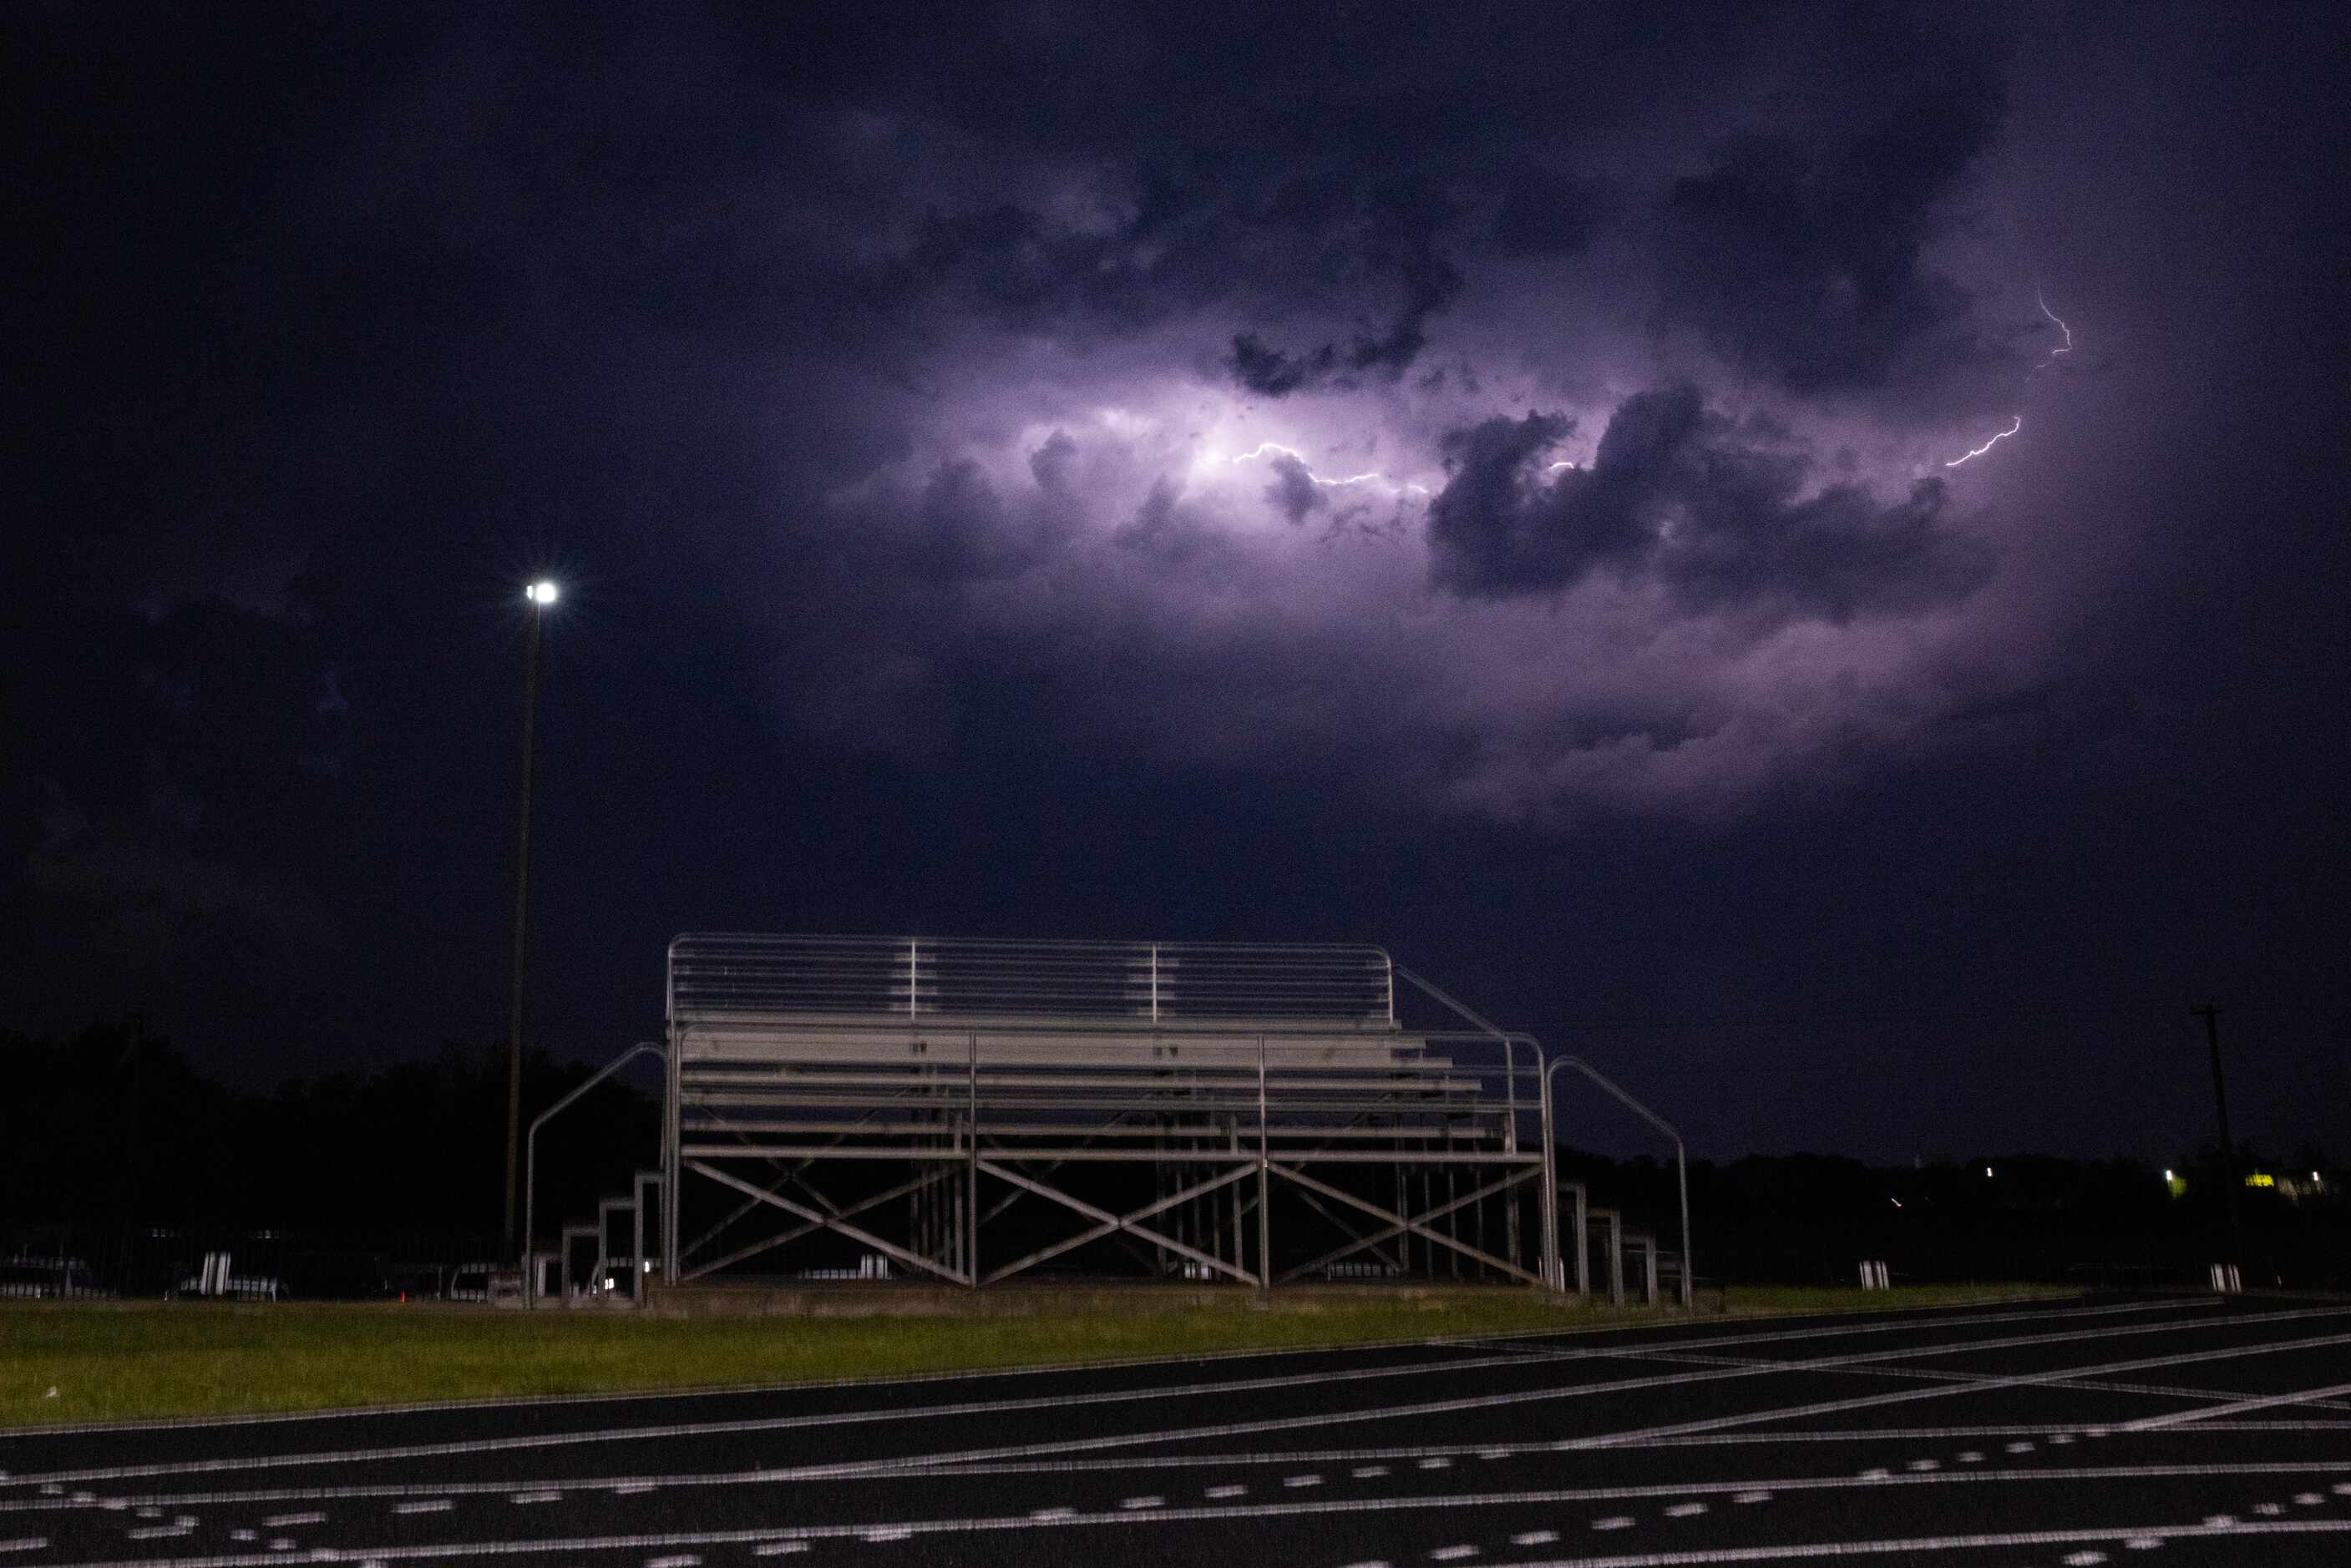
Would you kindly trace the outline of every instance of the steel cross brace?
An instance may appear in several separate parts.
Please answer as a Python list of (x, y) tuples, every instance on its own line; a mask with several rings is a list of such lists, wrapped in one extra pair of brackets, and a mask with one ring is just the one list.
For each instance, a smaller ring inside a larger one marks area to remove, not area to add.
[(983, 1158), (976, 1162), (981, 1171), (1044, 1197), (1098, 1221), (1094, 1227), (1033, 1253), (983, 1277), (982, 1283), (992, 1283), (1079, 1246), (1117, 1231), (1126, 1231), (1252, 1286), (1259, 1282), (1257, 1276), (1136, 1221), (1255, 1174), (1254, 1165), (1236, 1165), (1223, 1173), (1123, 1216), (1094, 1207), (1059, 1189)]
[[(1379, 1243), (1395, 1233), (1393, 1230), (1379, 1236), (1366, 1236), (1355, 1228), (1352, 1221), (1334, 1213), (1311, 1193), (1301, 1191), (1299, 1195), (1307, 1207), (1339, 1231), (1358, 1239), (1359, 1246), (1372, 1251), (1381, 1262), (1394, 1268), (1400, 1275), (1408, 1272), (1403, 1259), (1380, 1250)], [(1295, 1269), (1277, 1277), (1277, 1282), (1286, 1282), (1309, 1270), (1334, 1261), (1357, 1249), (1350, 1247), (1335, 1253), (1328, 1254), (1301, 1269)]]
[[(714, 1241), (737, 1220), (758, 1206), (758, 1199), (747, 1199), (741, 1205), (683, 1248), (679, 1259), (689, 1258)], [(784, 1163), (781, 1158), (762, 1154), (737, 1127), (722, 1118), (713, 1118), (713, 1127), (733, 1132), (747, 1152), (765, 1158), (769, 1165), (780, 1168)], [(749, 1254), (737, 1254), (697, 1269), (687, 1278), (697, 1278), (716, 1268)], [(798, 1177), (817, 1161), (814, 1156), (802, 1158), (787, 1175), (787, 1179)], [(830, 1141), (836, 1146), (846, 1141), (847, 1134), (838, 1134)], [(876, 1113), (869, 1110), (859, 1121), (869, 1122)], [(854, 1213), (862, 1204), (847, 1211)], [(808, 1233), (803, 1231), (790, 1233), (796, 1235)]]
[[(1364, 1236), (1283, 1273), (1277, 1278), (1277, 1283), (1287, 1282), (1361, 1250), (1377, 1248), (1377, 1244), (1403, 1233), (1407, 1222), (1399, 1221), (1374, 1234)], [(1540, 1176), (1540, 1168), (1510, 1173), (1474, 1191), (1457, 1198), (1416, 1216), (1422, 1221), (1433, 1220)], [(1499, 1262), (1476, 1250), (1454, 1242), (1459, 1250), (1484, 1261)]]
[[(820, 1223), (808, 1222), (747, 1246), (695, 1267), (683, 1277), (688, 1281), (702, 1278), (718, 1270), (826, 1228)], [(834, 1218), (843, 1220), (908, 1194), (927, 1179), (927, 1173), (894, 1188), (862, 1199), (834, 1212)], [(761, 1199), (747, 1199), (735, 1217), (756, 1208)], [(808, 1190), (814, 1191), (796, 1171), (789, 1174), (787, 1179), (795, 1181)]]
[(905, 1249), (839, 1218), (806, 1207), (723, 1171), (699, 1159), (685, 1159), (684, 1166), (707, 1178), (770, 1204), (826, 1229), (836, 1231), (909, 1266), (960, 1284), (971, 1284), (970, 1275)]
[[(1423, 1223), (1488, 1193), (1540, 1175), (1538, 1168), (1503, 1178), (1487, 1189), (1416, 1217), (1409, 1217), (1393, 1212), (1329, 1184), (1309, 1177), (1294, 1168), (1269, 1161), (1266, 1168), (1308, 1189), (1389, 1222), (1390, 1228), (1382, 1237), (1406, 1231), (1485, 1263), (1503, 1272), (1531, 1284), (1542, 1283), (1537, 1275), (1506, 1261), (1462, 1242)], [(1354, 1250), (1352, 1245), (1335, 1256)]]

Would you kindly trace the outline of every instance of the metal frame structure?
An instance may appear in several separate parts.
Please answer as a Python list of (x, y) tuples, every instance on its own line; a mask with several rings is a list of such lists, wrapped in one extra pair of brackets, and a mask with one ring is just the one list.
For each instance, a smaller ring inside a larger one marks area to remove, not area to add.
[[(792, 1254), (858, 1252), (856, 1275), (883, 1272), (972, 1289), (1051, 1266), (1228, 1282), (1263, 1291), (1301, 1278), (1416, 1274), (1562, 1286), (1551, 1075), (1533, 1039), (1496, 1029), (1374, 948), (684, 934), (669, 949), (665, 1109), (659, 1246), (664, 1281), (682, 1284), (749, 1264), (791, 1273)], [(1397, 1023), (1399, 978), (1476, 1026), (1469, 1032), (1408, 1032)], [(840, 1277), (841, 1269), (800, 1267), (803, 1277)]]

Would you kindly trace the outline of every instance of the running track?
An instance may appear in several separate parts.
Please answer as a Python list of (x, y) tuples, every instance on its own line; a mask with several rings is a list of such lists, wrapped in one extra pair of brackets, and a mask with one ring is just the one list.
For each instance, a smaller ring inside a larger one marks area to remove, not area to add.
[(793, 1558), (809, 1568), (842, 1564), (1368, 1565), (1807, 1563), (1829, 1557), (1974, 1567), (2351, 1563), (2351, 1303), (2179, 1298), (2014, 1304), (1930, 1314), (1740, 1322), (758, 1391), (489, 1405), (204, 1424), (0, 1433), (0, 1563), (515, 1563), (686, 1568)]

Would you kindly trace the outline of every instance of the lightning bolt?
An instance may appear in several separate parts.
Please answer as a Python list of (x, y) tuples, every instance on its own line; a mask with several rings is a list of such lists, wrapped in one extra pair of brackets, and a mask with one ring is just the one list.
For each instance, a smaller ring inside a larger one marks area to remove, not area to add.
[(2010, 428), (1995, 434), (1981, 445), (1944, 464), (1946, 468), (1957, 467), (1988, 452), (2001, 441), (2016, 434), (2022, 426), (2022, 415), (2013, 415), (2013, 422)]
[(2049, 307), (2043, 296), (2036, 290), (2036, 300), (2043, 315), (2060, 328), (2064, 339), (2062, 345), (2051, 350), (2047, 358), (2036, 369), (2045, 368), (2053, 363), (2059, 357), (2071, 354), (2074, 346), (2070, 327)]
[[(1371, 482), (1387, 484), (1393, 489), (1427, 493), (1426, 486), (1409, 483), (1396, 484), (1377, 470), (1343, 478), (1325, 478), (1314, 473), (1310, 466), (1306, 466), (1307, 474), (1311, 483), (1321, 486), (1336, 487)], [(1279, 443), (1265, 441), (1251, 452), (1225, 460), (1229, 464), (1236, 464), (1258, 459), (1270, 452), (1290, 457), (1305, 466), (1304, 455), (1296, 450)]]

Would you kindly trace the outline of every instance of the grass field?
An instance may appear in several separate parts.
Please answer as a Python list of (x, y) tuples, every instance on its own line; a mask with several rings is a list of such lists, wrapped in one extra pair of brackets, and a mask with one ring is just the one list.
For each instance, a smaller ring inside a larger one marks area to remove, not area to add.
[[(1526, 1294), (1468, 1294), (1404, 1302), (1321, 1303), (1306, 1310), (1251, 1310), (1246, 1303), (1070, 1314), (913, 1317), (663, 1317), (598, 1312), (518, 1313), (414, 1304), (0, 1303), (0, 1427), (249, 1413), (469, 1399), (753, 1385), (1566, 1328), (1678, 1317), (1655, 1309), (1563, 1306)], [(1864, 1310), (2070, 1293), (2047, 1286), (1915, 1287), (1865, 1294), (1855, 1289), (1738, 1289), (1705, 1296), (1701, 1314)]]

